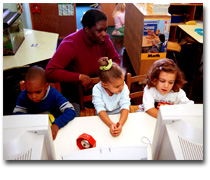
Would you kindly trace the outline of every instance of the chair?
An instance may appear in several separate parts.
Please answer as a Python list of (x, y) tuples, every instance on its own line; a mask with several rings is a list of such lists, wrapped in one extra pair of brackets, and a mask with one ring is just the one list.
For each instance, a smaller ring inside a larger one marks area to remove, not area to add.
[[(167, 57), (168, 57), (172, 59), (174, 59), (174, 60), (178, 66), (178, 64), (177, 55), (175, 55), (181, 52), (181, 45), (179, 43), (175, 42), (168, 41), (167, 46)], [(170, 52), (172, 55), (172, 57), (170, 57), (168, 53)]]
[(180, 52), (181, 50), (181, 45), (179, 43), (175, 42), (168, 41), (167, 47), (167, 51), (171, 51)]
[[(127, 85), (130, 92), (130, 97), (131, 99), (138, 98), (142, 98), (143, 96), (143, 89), (139, 91), (133, 92), (132, 91), (132, 85), (133, 83), (137, 83), (138, 82), (140, 84), (144, 85), (146, 80), (146, 75), (140, 75), (134, 76), (132, 77), (130, 73), (127, 73), (126, 82)], [(137, 112), (135, 111), (139, 109), (139, 105), (130, 105), (130, 113), (132, 113)]]
[[(96, 111), (95, 108), (85, 108), (85, 107), (84, 103), (87, 102), (92, 101), (92, 94), (90, 95), (86, 95), (85, 97), (84, 93), (84, 89), (83, 87), (79, 82), (79, 90), (80, 106), (80, 117), (88, 116), (92, 116), (96, 115)], [(92, 79), (92, 83), (91, 87), (92, 87), (97, 83), (100, 81), (98, 77), (94, 77), (96, 78), (90, 78)]]
[[(55, 83), (52, 82), (50, 83), (49, 83), (52, 87), (56, 89), (61, 93), (61, 91), (60, 82), (53, 82)], [(22, 79), (19, 83), (21, 91), (23, 91), (25, 88), (25, 81), (23, 80)]]

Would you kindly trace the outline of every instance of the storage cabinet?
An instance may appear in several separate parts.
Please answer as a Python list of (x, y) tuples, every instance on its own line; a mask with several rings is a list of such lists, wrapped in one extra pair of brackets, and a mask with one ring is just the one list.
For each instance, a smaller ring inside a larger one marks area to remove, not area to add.
[(141, 4), (127, 3), (125, 13), (125, 24), (124, 41), (124, 45), (132, 65), (134, 70), (137, 75), (141, 74), (142, 75), (147, 73), (151, 66), (156, 60), (161, 59), (166, 57), (166, 51), (167, 43), (169, 36), (171, 16), (167, 12), (162, 14), (154, 14), (146, 10), (144, 6)]
[(116, 6), (116, 3), (101, 3), (100, 6), (101, 6), (101, 10), (107, 15), (108, 21), (108, 26), (115, 26), (114, 19), (112, 15), (113, 15), (113, 12)]

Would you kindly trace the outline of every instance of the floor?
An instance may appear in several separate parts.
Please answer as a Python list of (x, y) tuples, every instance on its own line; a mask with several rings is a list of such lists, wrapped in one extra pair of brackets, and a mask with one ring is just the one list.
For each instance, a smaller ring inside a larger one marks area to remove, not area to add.
[[(181, 53), (175, 56), (180, 67), (184, 72), (188, 82), (185, 86), (184, 89), (187, 95), (191, 99), (196, 103), (203, 103), (203, 71), (202, 66), (198, 69), (194, 68), (195, 63), (193, 63), (195, 58), (195, 52), (197, 52), (198, 47), (194, 46), (189, 46), (183, 47)], [(15, 106), (16, 100), (19, 94), (20, 94), (19, 81), (23, 79), (26, 71), (28, 67), (22, 67), (24, 68), (19, 68), (3, 72), (3, 115), (8, 115), (12, 114), (12, 112)], [(115, 27), (108, 27), (108, 32), (115, 48), (122, 60), (122, 64), (121, 65), (127, 69), (127, 72), (130, 72), (134, 76), (135, 74), (128, 55), (125, 48), (123, 44), (124, 38), (120, 37), (112, 36), (111, 33)], [(143, 89), (142, 85), (134, 84), (132, 87), (133, 90), (141, 90)], [(135, 99), (130, 102), (133, 104), (141, 104), (143, 100), (139, 99)], [(40, 64), (36, 64), (45, 67), (48, 61), (45, 61)], [(167, 56), (171, 58), (175, 58), (173, 54), (168, 53)], [(76, 17), (80, 18), (79, 16)], [(80, 24), (79, 20), (78, 21)]]

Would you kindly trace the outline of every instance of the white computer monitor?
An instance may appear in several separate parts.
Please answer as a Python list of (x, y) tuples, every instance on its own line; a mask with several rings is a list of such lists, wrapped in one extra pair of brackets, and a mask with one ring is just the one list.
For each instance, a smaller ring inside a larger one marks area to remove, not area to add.
[(155, 131), (153, 139), (153, 147), (152, 145), (153, 159), (156, 160), (203, 160), (203, 104), (182, 104), (178, 105), (161, 106), (159, 110)]
[(47, 114), (43, 115), (15, 115), (3, 116), (3, 159), (6, 160), (52, 160), (56, 159), (53, 140), (50, 126), (49, 121), (49, 117)]

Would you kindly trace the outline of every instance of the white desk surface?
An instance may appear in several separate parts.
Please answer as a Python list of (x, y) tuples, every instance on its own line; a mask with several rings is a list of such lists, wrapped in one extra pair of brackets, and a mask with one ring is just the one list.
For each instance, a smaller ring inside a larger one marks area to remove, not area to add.
[[(141, 138), (145, 136), (150, 140), (150, 143), (152, 143), (156, 124), (156, 119), (147, 114), (143, 112), (136, 113), (130, 113), (126, 122), (123, 127), (121, 134), (117, 137), (114, 137), (110, 134), (109, 129), (102, 121), (98, 116), (81, 117), (77, 117), (73, 120), (69, 122), (66, 126), (60, 129), (54, 142), (56, 157), (56, 159), (61, 160), (61, 155), (70, 153), (74, 151), (79, 151), (81, 150), (77, 147), (76, 140), (81, 134), (86, 133), (92, 136), (96, 141), (96, 147), (108, 147), (140, 145), (146, 145), (141, 142)], [(116, 114), (117, 115), (110, 115), (111, 120), (118, 123), (120, 115)], [(144, 142), (149, 142), (144, 139)]]
[[(49, 59), (52, 57), (55, 51), (57, 46), (58, 34), (56, 33), (52, 33), (28, 29), (24, 29), (25, 38), (24, 40), (17, 51), (15, 55), (3, 56), (3, 70), (6, 70), (31, 64), (37, 62)], [(36, 47), (32, 47), (32, 44), (38, 44), (38, 46)]]
[(203, 24), (199, 24), (197, 25), (178, 25), (178, 27), (179, 27), (186, 33), (198, 42), (203, 44), (203, 36), (202, 36), (195, 31), (196, 28), (203, 28)]

